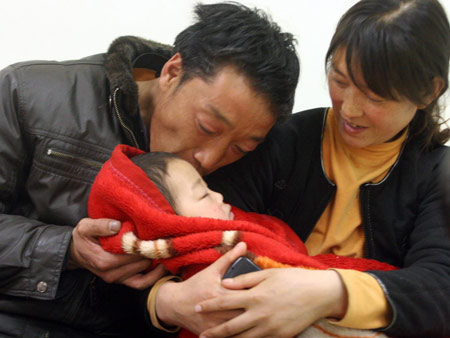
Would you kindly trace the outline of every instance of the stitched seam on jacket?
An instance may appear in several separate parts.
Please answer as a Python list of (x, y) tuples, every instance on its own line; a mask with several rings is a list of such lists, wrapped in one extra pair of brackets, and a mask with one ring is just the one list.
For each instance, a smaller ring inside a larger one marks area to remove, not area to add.
[[(92, 179), (82, 179), (86, 176), (80, 176), (72, 174), (68, 174), (66, 171), (58, 169), (45, 165), (41, 163), (37, 163), (37, 161), (33, 162), (33, 163), (31, 167), (37, 168), (36, 169), (47, 173), (53, 175), (79, 182), (85, 184), (92, 185), (93, 182), (95, 178), (95, 174)], [(51, 167), (51, 170), (46, 169)], [(91, 169), (92, 171), (95, 169)]]
[(86, 142), (76, 138), (71, 137), (66, 135), (53, 132), (36, 128), (28, 128), (28, 132), (33, 135), (38, 136), (50, 137), (56, 140), (60, 140), (70, 144), (76, 147), (82, 148), (89, 151), (93, 151), (100, 152), (109, 157), (111, 153), (112, 149), (106, 148), (93, 143)]
[[(20, 72), (14, 71), (15, 79), (17, 83), (17, 87), (16, 91), (17, 91), (18, 102), (17, 111), (12, 114), (16, 115), (17, 123), (18, 123), (20, 136), (23, 137), (24, 133), (24, 127), (22, 122), (23, 100), (21, 86), (22, 81), (21, 80), (21, 76)], [(25, 158), (26, 157), (24, 153), (18, 155), (18, 159), (16, 169), (10, 173), (10, 180), (7, 180), (6, 185), (6, 190), (13, 196), (17, 186), (18, 178), (17, 172), (22, 172), (24, 168)], [(9, 93), (10, 105), (14, 108), (13, 99), (11, 93)], [(6, 212), (6, 207), (5, 210), (1, 210), (1, 212)]]
[(78, 66), (76, 65), (85, 66), (99, 66), (103, 68), (104, 68), (104, 61), (102, 60), (95, 61), (93, 60), (86, 61), (88, 60), (69, 60), (65, 61), (51, 61), (41, 62), (37, 61), (25, 62), (22, 65), (19, 61), (19, 64), (13, 64), (12, 66), (14, 70), (20, 70), (23, 68), (29, 68), (37, 66), (37, 67), (44, 66), (49, 66), (56, 67), (60, 66), (64, 67), (71, 66)]

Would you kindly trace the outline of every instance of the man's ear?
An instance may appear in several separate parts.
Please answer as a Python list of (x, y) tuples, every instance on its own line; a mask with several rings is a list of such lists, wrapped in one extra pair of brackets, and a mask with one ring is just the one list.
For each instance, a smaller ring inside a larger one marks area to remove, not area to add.
[(183, 75), (182, 57), (178, 52), (166, 62), (161, 71), (159, 79), (159, 83), (161, 90), (167, 90), (171, 88), (176, 88)]

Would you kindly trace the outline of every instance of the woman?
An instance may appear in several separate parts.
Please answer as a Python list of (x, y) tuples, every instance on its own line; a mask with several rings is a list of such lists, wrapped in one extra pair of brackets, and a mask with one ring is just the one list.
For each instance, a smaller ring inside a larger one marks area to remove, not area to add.
[(289, 224), (306, 243), (310, 254), (333, 253), (347, 256), (372, 258), (401, 267), (398, 271), (364, 273), (348, 270), (318, 272), (298, 269), (276, 269), (257, 272), (225, 281), (221, 284), (234, 293), (199, 302), (195, 310), (205, 314), (220, 310), (244, 309), (243, 313), (229, 321), (203, 332), (201, 337), (292, 337), (320, 318), (327, 318), (342, 326), (382, 330), (389, 335), (402, 336), (438, 337), (450, 335), (450, 243), (442, 200), (439, 174), (444, 156), (450, 152), (444, 144), (449, 140), (449, 129), (441, 128), (437, 101), (447, 89), (450, 51), (450, 28), (445, 12), (437, 0), (362, 0), (346, 12), (340, 20), (326, 56), (329, 91), (333, 108), (311, 110), (296, 114), (288, 123), (276, 126), (264, 144), (244, 159), (209, 178), (211, 189), (223, 191), (226, 201), (250, 211), (268, 213), (279, 217)]

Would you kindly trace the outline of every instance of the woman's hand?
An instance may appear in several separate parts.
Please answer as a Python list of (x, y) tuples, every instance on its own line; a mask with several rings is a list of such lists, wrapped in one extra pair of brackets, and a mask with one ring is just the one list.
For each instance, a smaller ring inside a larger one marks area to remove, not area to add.
[(240, 256), (245, 255), (246, 251), (246, 247), (245, 243), (239, 243), (231, 250), (221, 257), (214, 263), (185, 281), (178, 283), (172, 282), (168, 282), (161, 286), (156, 297), (156, 310), (158, 318), (166, 324), (183, 327), (198, 335), (202, 331), (220, 324), (243, 312), (239, 309), (234, 309), (223, 311), (211, 311), (203, 313), (199, 313), (195, 311), (195, 305), (202, 301), (224, 295), (230, 294), (235, 292), (222, 287), (222, 277), (230, 265)]
[(319, 319), (326, 317), (342, 318), (345, 313), (347, 305), (347, 296), (345, 287), (337, 272), (330, 270), (308, 270), (297, 268), (288, 268), (284, 269), (270, 269), (242, 275), (232, 279), (223, 279), (223, 286), (236, 291), (234, 293), (201, 302), (195, 309), (205, 314), (211, 312), (244, 309), (242, 314), (222, 324), (202, 332), (200, 337), (292, 337), (301, 332)]

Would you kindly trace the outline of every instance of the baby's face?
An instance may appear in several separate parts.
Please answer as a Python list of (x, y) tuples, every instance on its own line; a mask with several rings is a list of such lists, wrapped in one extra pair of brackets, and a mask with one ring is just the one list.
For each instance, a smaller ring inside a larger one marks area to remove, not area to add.
[(183, 160), (175, 159), (169, 161), (167, 168), (168, 174), (166, 178), (167, 185), (176, 205), (176, 214), (189, 217), (205, 217), (217, 219), (230, 220), (234, 218), (230, 205), (223, 203), (223, 196), (219, 193), (210, 190), (202, 178), (192, 165)]

